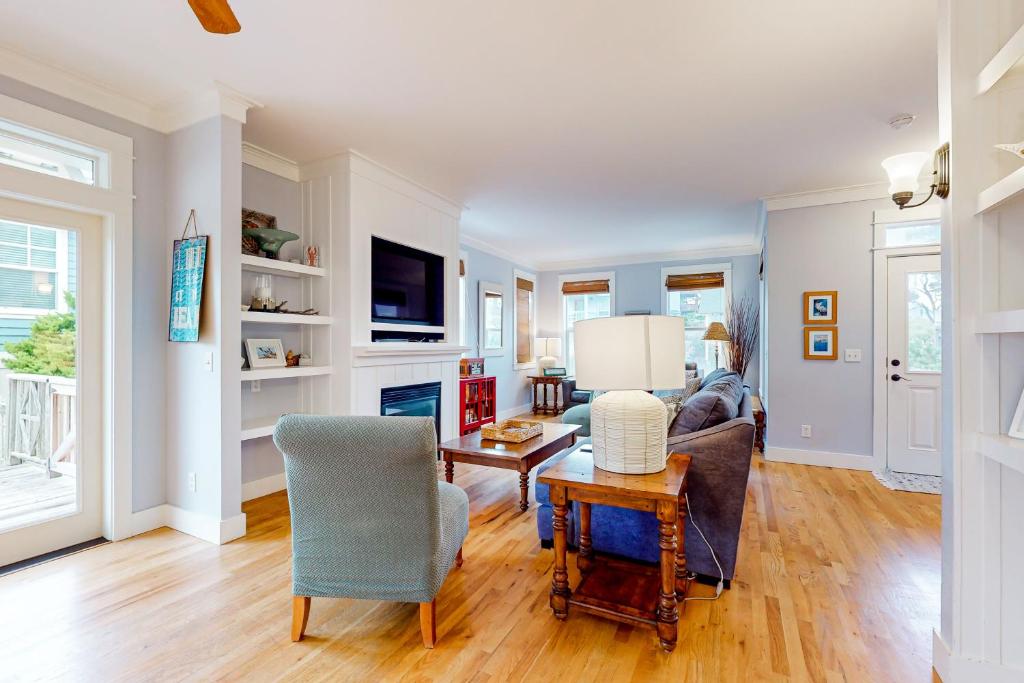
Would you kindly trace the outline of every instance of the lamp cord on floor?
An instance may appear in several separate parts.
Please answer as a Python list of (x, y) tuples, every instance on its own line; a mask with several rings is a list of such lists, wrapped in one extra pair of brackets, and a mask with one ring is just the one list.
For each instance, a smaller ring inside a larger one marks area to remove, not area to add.
[(697, 524), (692, 514), (688, 493), (683, 495), (686, 501), (687, 510), (690, 511), (689, 519), (711, 553), (713, 559), (720, 573), (720, 579), (716, 587), (716, 592), (714, 597), (687, 597), (683, 599), (686, 601), (713, 601), (718, 599), (721, 595), (724, 589), (724, 571), (719, 561), (715, 552), (703, 532)]

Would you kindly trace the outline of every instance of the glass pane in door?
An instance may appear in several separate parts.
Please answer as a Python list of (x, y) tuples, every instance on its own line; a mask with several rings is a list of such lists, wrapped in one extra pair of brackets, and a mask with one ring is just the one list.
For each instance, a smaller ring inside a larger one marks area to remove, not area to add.
[(76, 442), (77, 412), (77, 232), (0, 220), (0, 383), (0, 533), (76, 513), (79, 509), (80, 456)]
[(907, 366), (909, 372), (941, 372), (942, 367), (941, 348), (941, 276), (939, 272), (913, 272), (907, 274)]

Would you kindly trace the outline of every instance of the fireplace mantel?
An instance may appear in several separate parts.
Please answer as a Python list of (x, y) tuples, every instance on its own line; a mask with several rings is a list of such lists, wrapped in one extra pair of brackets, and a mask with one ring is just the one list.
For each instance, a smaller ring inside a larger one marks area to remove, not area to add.
[(357, 346), (352, 347), (353, 366), (360, 366), (402, 364), (449, 361), (458, 361), (463, 353), (470, 350), (468, 347), (455, 344), (439, 343), (375, 343), (371, 345)]

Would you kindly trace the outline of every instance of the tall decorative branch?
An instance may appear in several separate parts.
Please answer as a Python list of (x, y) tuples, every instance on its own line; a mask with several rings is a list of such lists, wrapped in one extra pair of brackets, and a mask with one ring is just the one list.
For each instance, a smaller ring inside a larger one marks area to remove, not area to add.
[(746, 297), (734, 302), (727, 312), (725, 323), (732, 342), (727, 345), (726, 358), (729, 368), (737, 373), (743, 378), (757, 349), (759, 338), (759, 307), (750, 297)]

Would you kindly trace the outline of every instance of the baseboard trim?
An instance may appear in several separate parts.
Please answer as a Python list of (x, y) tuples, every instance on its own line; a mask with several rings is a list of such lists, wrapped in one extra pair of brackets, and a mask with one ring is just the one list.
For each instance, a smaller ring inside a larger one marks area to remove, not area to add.
[(532, 411), (532, 403), (527, 403), (517, 406), (498, 412), (496, 419), (499, 421), (512, 418)]
[(220, 545), (245, 535), (246, 531), (246, 517), (244, 513), (222, 520), (167, 504), (163, 504), (132, 514), (132, 535), (136, 535), (164, 527), (168, 527), (208, 542)]
[(286, 490), (286, 478), (284, 472), (267, 477), (249, 482), (242, 483), (241, 496), (242, 502), (245, 502), (281, 491)]
[(1024, 669), (1017, 668), (988, 661), (973, 659), (953, 654), (951, 649), (938, 632), (933, 629), (933, 670), (943, 683), (973, 683), (978, 680), (988, 683), (1015, 683), (1024, 680)]
[(782, 448), (767, 446), (764, 452), (764, 457), (767, 461), (817, 466), (870, 471), (874, 469), (874, 460), (872, 456), (845, 453)]

